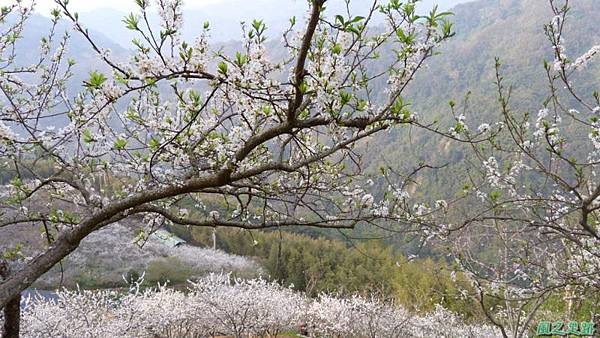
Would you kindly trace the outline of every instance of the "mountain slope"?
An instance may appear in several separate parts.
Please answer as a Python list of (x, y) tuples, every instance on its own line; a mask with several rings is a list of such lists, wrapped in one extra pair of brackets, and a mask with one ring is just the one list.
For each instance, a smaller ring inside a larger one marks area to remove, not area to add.
[[(553, 15), (546, 1), (532, 0), (482, 0), (461, 5), (453, 9), (456, 34), (441, 50), (441, 54), (430, 59), (428, 66), (419, 73), (406, 95), (413, 103), (412, 109), (418, 112), (424, 121), (448, 121), (450, 117), (448, 103), (451, 99), (461, 103), (466, 94), (470, 92), (467, 118), (473, 122), (472, 128), (476, 128), (480, 122), (497, 121), (501, 118), (496, 96), (494, 58), (500, 57), (505, 84), (514, 86), (511, 104), (515, 112), (537, 112), (547, 94), (548, 85), (543, 67), (543, 59), (553, 61), (552, 49), (544, 34), (543, 26), (551, 20)], [(422, 161), (439, 165), (447, 163), (455, 164), (464, 159), (465, 153), (449, 141), (420, 130), (401, 128), (389, 134), (381, 135), (370, 143), (370, 147), (378, 150), (369, 152), (366, 159), (374, 173), (384, 161), (395, 166), (410, 170), (410, 166)], [(600, 27), (596, 23), (600, 21), (600, 1), (582, 0), (573, 3), (565, 38), (568, 55), (575, 59), (592, 47), (600, 43)], [(456, 170), (462, 170), (457, 166), (451, 166), (439, 172), (432, 172), (417, 190), (423, 195), (449, 195), (464, 183), (457, 180)], [(575, 85), (591, 93), (593, 89), (599, 90), (600, 60), (593, 60), (586, 70), (577, 74)]]
[[(551, 20), (553, 15), (546, 1), (532, 0), (483, 0), (458, 6), (454, 9), (456, 37), (442, 49), (442, 55), (433, 59), (429, 68), (420, 74), (413, 86), (414, 101), (419, 108), (439, 108), (440, 101), (445, 104), (450, 98), (459, 98), (468, 91), (472, 91), (475, 100), (486, 100), (493, 88), (494, 58), (499, 57), (504, 65), (504, 74), (508, 81), (518, 86), (515, 97), (521, 108), (538, 108), (539, 94), (544, 92), (546, 87), (544, 71), (542, 65), (543, 59), (552, 60), (552, 49), (544, 34), (543, 26)], [(596, 24), (600, 18), (600, 2), (591, 0), (583, 0), (572, 4), (568, 27), (565, 33), (565, 39), (569, 55), (576, 58), (592, 46), (600, 42), (600, 27)]]
[[(252, 278), (263, 274), (263, 268), (253, 259), (229, 254), (221, 251), (184, 244), (174, 247), (152, 236), (141, 247), (134, 242), (136, 230), (140, 227), (139, 220), (113, 224), (92, 234), (82, 242), (80, 247), (63, 261), (61, 266), (56, 266), (42, 277), (34, 286), (45, 289), (53, 289), (61, 285), (72, 287), (78, 285), (85, 288), (112, 287), (125, 285), (123, 278), (135, 278), (145, 273), (145, 280), (149, 283), (164, 282), (168, 281), (172, 284), (185, 283), (188, 279), (200, 277), (210, 273), (232, 273), (237, 276)], [(40, 235), (41, 229), (35, 225), (8, 226), (0, 230), (0, 253), (12, 250), (18, 242), (22, 247), (22, 254), (28, 257), (33, 257), (41, 250), (47, 247), (47, 241)]]

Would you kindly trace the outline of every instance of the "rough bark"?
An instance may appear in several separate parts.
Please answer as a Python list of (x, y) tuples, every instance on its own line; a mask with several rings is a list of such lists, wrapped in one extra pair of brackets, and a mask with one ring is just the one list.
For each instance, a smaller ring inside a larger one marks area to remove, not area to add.
[[(4, 315), (4, 324), (1, 333), (1, 338), (18, 338), (20, 334), (20, 307), (21, 297), (20, 293), (11, 299), (3, 309)], [(8, 263), (5, 261), (0, 261), (0, 277), (4, 279), (8, 278), (10, 272)]]

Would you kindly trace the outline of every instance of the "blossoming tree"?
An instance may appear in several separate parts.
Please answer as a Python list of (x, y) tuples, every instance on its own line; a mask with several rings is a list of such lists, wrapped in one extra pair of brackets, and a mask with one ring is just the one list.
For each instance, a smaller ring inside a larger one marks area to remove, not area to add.
[[(501, 111), (501, 121), (492, 128), (498, 132), (485, 145), (479, 144), (471, 149), (475, 165), (469, 167), (462, 205), (454, 210), (455, 218), (462, 220), (445, 228), (441, 238), (451, 244), (453, 253), (463, 270), (469, 273), (477, 291), (475, 296), (488, 319), (498, 327), (504, 337), (526, 337), (539, 320), (562, 320), (566, 323), (573, 319), (576, 302), (590, 306), (589, 315), (599, 314), (598, 295), (600, 291), (600, 184), (597, 176), (600, 162), (600, 98), (597, 87), (586, 85), (584, 68), (600, 50), (600, 46), (594, 46), (580, 56), (570, 57), (564, 39), (565, 26), (569, 21), (570, 1), (549, 0), (554, 16), (544, 28), (555, 61), (545, 61), (544, 66), (549, 89), (536, 117), (517, 113), (511, 103), (512, 86), (506, 86), (500, 61), (496, 61), (496, 85)], [(549, 300), (564, 302), (564, 317), (543, 318)], [(468, 128), (462, 127), (458, 137), (470, 139)], [(483, 129), (490, 129), (488, 124)]]
[[(86, 236), (113, 223), (139, 214), (149, 223), (149, 231), (165, 222), (197, 226), (226, 226), (253, 229), (299, 225), (348, 229), (359, 223), (383, 220), (407, 220), (414, 210), (405, 207), (400, 193), (380, 202), (355, 182), (363, 172), (354, 152), (358, 142), (397, 125), (421, 125), (401, 97), (413, 76), (434, 53), (435, 47), (453, 34), (445, 14), (433, 10), (428, 17), (415, 14), (416, 0), (383, 4), (374, 1), (371, 10), (363, 16), (339, 15), (328, 19), (323, 0), (309, 0), (310, 9), (305, 21), (293, 19), (281, 42), (288, 54), (277, 61), (269, 56), (264, 22), (257, 20), (242, 28), (244, 41), (237, 53), (229, 55), (209, 45), (210, 23), (205, 23), (196, 41), (182, 41), (182, 0), (157, 0), (160, 27), (149, 25), (149, 0), (136, 0), (138, 11), (124, 18), (127, 28), (137, 33), (134, 53), (127, 61), (112, 58), (71, 11), (67, 0), (56, 0), (57, 9), (52, 12), (54, 25), (64, 16), (83, 35), (109, 72), (92, 71), (81, 93), (70, 92), (66, 83), (77, 69), (76, 61), (67, 57), (68, 33), (61, 37), (54, 28), (42, 42), (39, 62), (23, 66), (14, 51), (22, 30), (33, 11), (21, 0), (2, 8), (0, 48), (0, 164), (13, 175), (0, 194), (0, 228), (32, 224), (40, 226), (50, 245), (40, 254), (29, 259), (0, 284), (0, 306), (4, 307), (37, 279), (73, 251)], [(393, 49), (395, 58), (383, 67), (373, 67), (385, 45)], [(386, 22), (384, 30), (370, 28), (375, 16), (382, 16)], [(219, 201), (219, 210), (207, 208), (206, 200)], [(385, 83), (385, 92), (375, 92), (375, 83)], [(190, 215), (187, 208), (207, 211)]]

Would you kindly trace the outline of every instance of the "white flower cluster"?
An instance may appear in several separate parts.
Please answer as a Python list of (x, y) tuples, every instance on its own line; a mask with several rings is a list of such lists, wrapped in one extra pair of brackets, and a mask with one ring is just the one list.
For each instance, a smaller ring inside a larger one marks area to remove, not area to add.
[(600, 289), (600, 281), (597, 277), (597, 272), (600, 271), (600, 240), (590, 238), (582, 241), (581, 246), (572, 245), (569, 249), (570, 254), (565, 265), (567, 272), (576, 278), (581, 288), (589, 287), (596, 290)]
[(586, 66), (591, 59), (597, 54), (600, 53), (600, 45), (595, 45), (597, 46), (594, 46), (589, 50), (574, 61), (571, 65), (572, 68), (576, 69), (580, 69)]
[(563, 38), (561, 34), (562, 31), (563, 19), (559, 14), (553, 17), (549, 26), (551, 28), (554, 44), (553, 46), (555, 55), (555, 59), (553, 67), (555, 71), (561, 71), (562, 69), (567, 67), (566, 62), (567, 58), (566, 54), (566, 50)]
[[(466, 123), (466, 116), (463, 114), (458, 115), (460, 116), (455, 117), (456, 122), (455, 126), (451, 127), (449, 130), (450, 135), (454, 137), (459, 137), (461, 133), (468, 131), (468, 127)], [(489, 125), (488, 128), (489, 130)]]
[[(350, 66), (347, 59), (340, 53), (336, 54), (331, 52), (335, 45), (336, 40), (330, 37), (328, 30), (322, 30), (320, 37), (330, 45), (325, 45), (315, 53), (315, 60), (307, 65), (307, 71), (314, 76), (307, 80), (307, 85), (316, 92), (315, 102), (319, 111), (338, 113), (342, 108), (339, 93), (339, 89), (347, 85), (347, 75), (350, 70)], [(342, 42), (342, 45), (346, 43)]]
[(592, 129), (588, 136), (594, 147), (596, 153), (600, 151), (600, 121), (596, 121), (591, 124), (591, 129)]
[(2, 121), (0, 121), (0, 141), (8, 140), (11, 141), (16, 139), (16, 136), (9, 127), (2, 123)]
[(182, 2), (181, 0), (156, 0), (159, 17), (161, 18), (161, 26), (166, 30), (171, 30), (179, 32), (183, 25)]
[(488, 123), (485, 123), (481, 124), (478, 128), (478, 132), (483, 133), (484, 133), (490, 130), (491, 127), (490, 126)]

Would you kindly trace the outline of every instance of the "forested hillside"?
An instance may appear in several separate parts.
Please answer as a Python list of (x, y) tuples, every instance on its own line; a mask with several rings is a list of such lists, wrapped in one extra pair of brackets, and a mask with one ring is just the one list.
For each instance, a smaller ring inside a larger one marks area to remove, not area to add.
[[(446, 133), (454, 124), (456, 116), (464, 114), (471, 130), (476, 131), (481, 123), (494, 124), (502, 119), (497, 89), (495, 85), (495, 58), (499, 59), (505, 86), (512, 86), (509, 106), (515, 114), (535, 116), (550, 94), (544, 61), (553, 62), (553, 51), (544, 31), (544, 26), (551, 21), (553, 16), (547, 1), (529, 0), (482, 0), (459, 5), (452, 9), (456, 35), (440, 49), (440, 54), (432, 58), (411, 84), (405, 96), (424, 124), (433, 123), (432, 127)], [(431, 203), (441, 198), (451, 198), (461, 195), (465, 186), (469, 186), (467, 173), (470, 167), (479, 167), (480, 160), (472, 158), (471, 145), (462, 145), (449, 139), (418, 128), (406, 127), (379, 135), (366, 143), (363, 161), (378, 186), (384, 189), (386, 183), (381, 177), (380, 168), (389, 166), (407, 174), (421, 164), (442, 168), (421, 171), (410, 188), (410, 192), (427, 200)], [(596, 24), (600, 19), (600, 1), (584, 0), (576, 3), (569, 11), (570, 24), (565, 27), (564, 36), (567, 54), (575, 59), (600, 42), (600, 27)], [(600, 76), (600, 62), (591, 62), (584, 71), (576, 71), (572, 76), (575, 88), (581, 89), (590, 96), (597, 89)], [(405, 247), (406, 236), (398, 235), (388, 241), (399, 247)], [(579, 131), (572, 127), (568, 127), (571, 134)], [(416, 250), (412, 244), (407, 250)], [(575, 142), (586, 141), (580, 137)], [(583, 148), (580, 156), (586, 156)], [(358, 236), (367, 236), (361, 231)]]
[[(452, 9), (456, 35), (440, 49), (440, 55), (429, 60), (427, 68), (417, 75), (406, 96), (412, 103), (412, 107), (424, 121), (444, 121), (442, 130), (446, 132), (453, 119), (448, 102), (455, 100), (459, 114), (464, 111), (475, 129), (480, 123), (500, 121), (501, 116), (495, 84), (495, 57), (500, 59), (506, 83), (514, 86), (511, 105), (515, 112), (535, 114), (542, 106), (543, 102), (549, 94), (547, 77), (543, 65), (544, 60), (552, 62), (553, 58), (551, 45), (544, 34), (544, 25), (548, 24), (553, 16), (547, 1), (531, 0), (482, 0), (459, 5)], [(464, 152), (454, 146), (449, 145), (450, 141), (414, 128), (410, 130), (398, 130), (370, 141), (370, 148), (380, 150), (370, 152), (367, 161), (375, 172), (384, 160), (401, 167), (405, 163), (414, 163), (414, 159), (438, 165), (456, 163), (464, 158)], [(600, 43), (600, 2), (592, 0), (576, 1), (570, 13), (571, 24), (565, 29), (565, 42), (568, 54), (575, 58), (586, 52), (590, 46)], [(434, 181), (419, 188), (419, 194), (428, 195), (432, 190), (447, 195), (456, 191), (457, 186), (446, 180), (457, 167), (449, 167), (438, 174), (432, 173)], [(577, 88), (597, 89), (600, 72), (600, 64), (596, 62), (589, 65), (586, 71), (575, 74)], [(463, 104), (468, 96), (468, 106)]]

